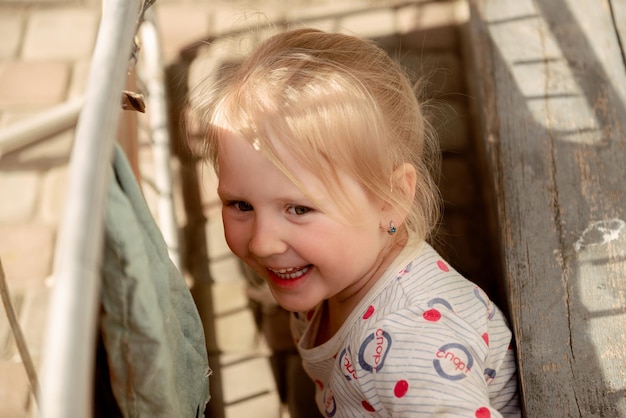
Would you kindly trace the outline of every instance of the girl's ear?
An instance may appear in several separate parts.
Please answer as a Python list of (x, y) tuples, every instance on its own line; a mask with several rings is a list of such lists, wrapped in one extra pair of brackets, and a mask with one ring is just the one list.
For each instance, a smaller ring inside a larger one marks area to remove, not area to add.
[(383, 213), (387, 221), (392, 219), (397, 227), (403, 224), (411, 208), (415, 194), (415, 189), (417, 178), (417, 174), (413, 165), (408, 163), (403, 163), (394, 169), (391, 180), (392, 193), (401, 204), (393, 204), (385, 203), (383, 207)]

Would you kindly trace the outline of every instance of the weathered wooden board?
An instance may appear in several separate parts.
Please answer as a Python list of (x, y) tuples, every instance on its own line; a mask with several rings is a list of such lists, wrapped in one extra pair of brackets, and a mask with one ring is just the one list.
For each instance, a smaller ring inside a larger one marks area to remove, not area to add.
[(523, 403), (528, 417), (626, 417), (626, 72), (623, 47), (626, 40), (626, 0), (470, 0), (470, 34), (485, 147), (491, 167), (496, 195), (512, 324), (516, 335)]

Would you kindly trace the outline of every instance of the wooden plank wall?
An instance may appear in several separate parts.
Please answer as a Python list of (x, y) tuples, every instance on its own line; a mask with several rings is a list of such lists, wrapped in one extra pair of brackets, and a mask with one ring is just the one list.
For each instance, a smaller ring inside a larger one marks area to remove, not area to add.
[(523, 403), (527, 417), (626, 417), (626, 75), (624, 47), (626, 43), (626, 0), (470, 0), (469, 55), (474, 63), (474, 83), (488, 163), (493, 177), (508, 298), (517, 347)]

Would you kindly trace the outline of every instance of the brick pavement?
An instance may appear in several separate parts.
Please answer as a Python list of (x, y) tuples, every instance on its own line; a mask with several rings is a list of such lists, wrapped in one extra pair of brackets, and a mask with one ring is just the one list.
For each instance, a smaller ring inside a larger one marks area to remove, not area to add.
[[(376, 39), (391, 50), (408, 67), (429, 74), (428, 96), (443, 104), (432, 122), (441, 130), (444, 155), (442, 185), (447, 207), (441, 240), (457, 250), (449, 253), (453, 264), (470, 277), (478, 278), (489, 271), (488, 254), (466, 238), (484, 239), (472, 226), (481, 209), (479, 168), (474, 153), (459, 29), (459, 2), (396, 3), (392, 8), (389, 1), (290, 1), (288, 10), (282, 1), (265, 0), (252, 9), (237, 1), (222, 2), (158, 0), (155, 6), (173, 109), (209, 68), (218, 68), (220, 63), (233, 57), (220, 47), (229, 43), (240, 46), (252, 40), (239, 33), (252, 26), (271, 22), (312, 25), (329, 30), (343, 30)], [(257, 313), (251, 309), (244, 273), (226, 246), (222, 236), (219, 206), (214, 191), (215, 179), (208, 168), (181, 154), (171, 162), (175, 173), (176, 205), (185, 252), (185, 271), (205, 325), (211, 366), (216, 371), (212, 379), (211, 417), (278, 417), (282, 412), (268, 357), (270, 351), (254, 320)], [(0, 156), (0, 255), (34, 362), (40, 362), (56, 233), (63, 208), (73, 130), (68, 130), (21, 150)], [(50, 1), (35, 4), (0, 1), (0, 129), (83, 93), (100, 15), (98, 0)], [(37, 410), (28, 394), (28, 382), (12, 340), (3, 311), (0, 317), (0, 417), (35, 417)], [(154, 207), (155, 194), (151, 180), (152, 158), (145, 134), (140, 134), (139, 164), (145, 179), (142, 183), (148, 202)], [(460, 177), (472, 180), (461, 183), (454, 180)], [(179, 116), (173, 115), (172, 122), (177, 125)], [(224, 43), (206, 41), (223, 39)]]

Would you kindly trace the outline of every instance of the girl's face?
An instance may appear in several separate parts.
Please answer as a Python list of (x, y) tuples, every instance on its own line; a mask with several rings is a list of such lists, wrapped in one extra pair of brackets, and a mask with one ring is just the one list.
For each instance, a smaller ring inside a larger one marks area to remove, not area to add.
[(342, 188), (357, 210), (346, 218), (345, 212), (331, 199), (331, 195), (314, 174), (300, 169), (287, 153), (279, 152), (279, 156), (315, 200), (315, 204), (260, 152), (256, 150), (235, 133), (226, 130), (219, 143), (219, 181), (218, 192), (223, 204), (223, 218), (226, 240), (232, 251), (267, 281), (275, 298), (282, 307), (291, 311), (307, 311), (326, 299), (339, 304), (356, 305), (379, 277), (381, 268), (387, 260), (390, 237), (385, 231), (390, 220), (386, 215), (383, 204), (369, 197), (360, 185), (348, 176), (341, 177)]

